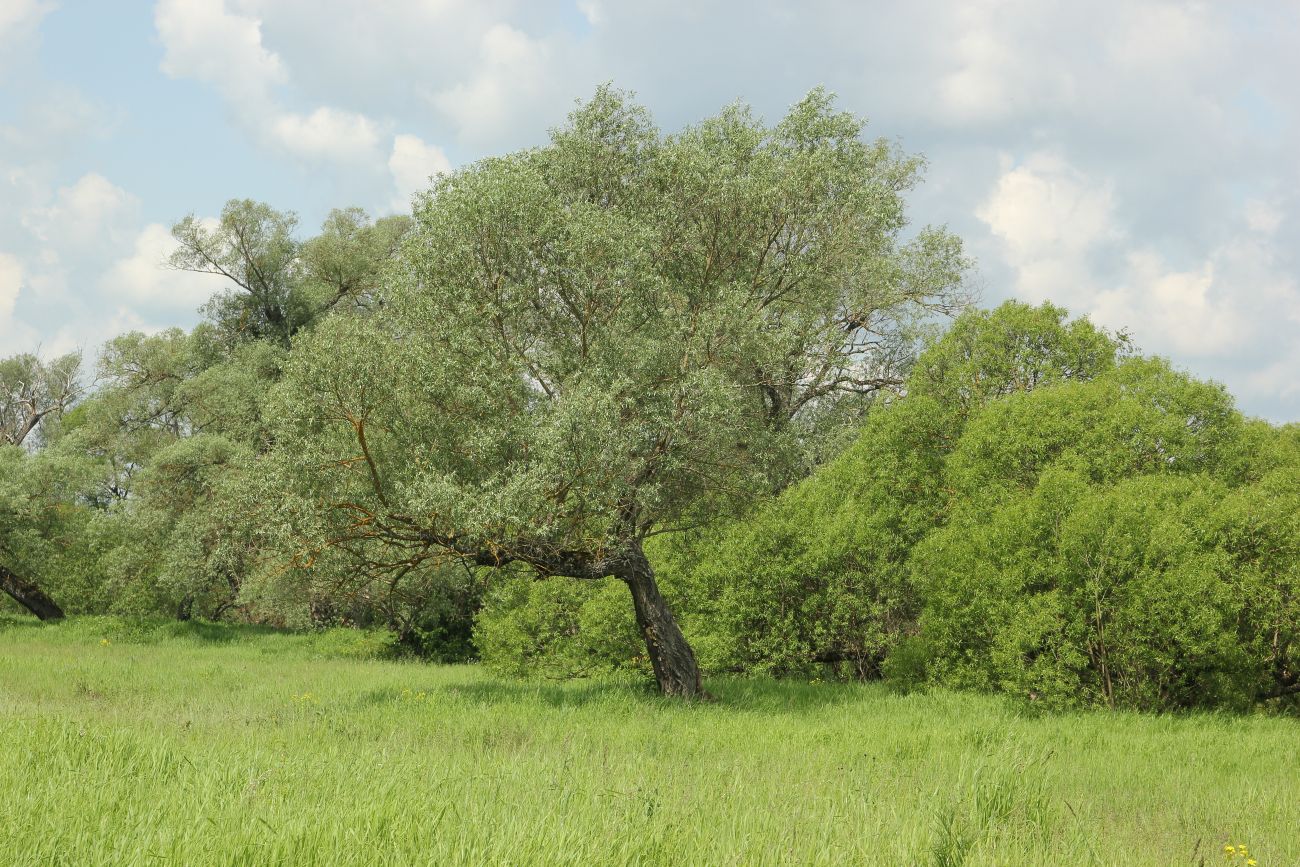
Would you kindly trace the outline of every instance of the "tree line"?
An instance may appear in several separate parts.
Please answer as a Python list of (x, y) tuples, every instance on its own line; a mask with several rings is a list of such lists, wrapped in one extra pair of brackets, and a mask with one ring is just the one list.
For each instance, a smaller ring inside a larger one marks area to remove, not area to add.
[(383, 626), (409, 651), (446, 660), (476, 658), (508, 671), (569, 675), (623, 669), (643, 671), (668, 695), (704, 696), (701, 671), (808, 673), (1003, 690), (1050, 704), (1165, 707), (1287, 704), (1299, 691), (1292, 647), (1300, 454), (1298, 431), (1244, 419), (1220, 386), (1199, 382), (1051, 305), (972, 309), (961, 242), (941, 227), (908, 231), (904, 200), (924, 167), (816, 90), (770, 127), (741, 105), (669, 135), (623, 92), (603, 87), (540, 147), (483, 161), (435, 179), (406, 216), (373, 220), (356, 208), (332, 212), (316, 236), (300, 241), (294, 216), (253, 201), (230, 201), (218, 221), (180, 220), (170, 267), (213, 274), (220, 286), (196, 328), (114, 338), (84, 376), (77, 355), (45, 362), (28, 354), (0, 362), (0, 588), (41, 618), (85, 611), (233, 619), (290, 626)]

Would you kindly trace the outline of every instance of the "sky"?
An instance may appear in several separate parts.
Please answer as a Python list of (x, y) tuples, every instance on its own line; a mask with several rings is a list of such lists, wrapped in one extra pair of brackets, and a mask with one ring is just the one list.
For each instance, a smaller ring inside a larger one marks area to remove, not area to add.
[(125, 331), (192, 325), (219, 279), (160, 268), (171, 248), (168, 226), (189, 213), (212, 218), (229, 198), (254, 198), (297, 213), (308, 236), (332, 208), (358, 205), (377, 215), (400, 212), (431, 175), (537, 143), (603, 81), (633, 91), (666, 132), (696, 122), (739, 98), (772, 123), (815, 85), (835, 91), (841, 107), (870, 119), (868, 130), (927, 158), (926, 183), (909, 199), (912, 225), (944, 224), (963, 238), (977, 265), (971, 279), (986, 306), (1010, 298), (1057, 303), (1106, 327), (1126, 330), (1143, 352), (1168, 356), (1179, 369), (1226, 384), (1245, 412), (1281, 423), (1300, 417), (1300, 2), (916, 0), (912, 2), (625, 0), (0, 0), (0, 353), (95, 351), (104, 339)]

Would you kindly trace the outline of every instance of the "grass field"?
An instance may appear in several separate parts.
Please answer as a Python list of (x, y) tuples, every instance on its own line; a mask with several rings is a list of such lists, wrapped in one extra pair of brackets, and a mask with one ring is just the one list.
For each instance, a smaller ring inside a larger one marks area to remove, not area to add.
[(1245, 843), (1260, 866), (1300, 864), (1300, 721), (1257, 717), (1147, 717), (1129, 714), (1033, 716), (993, 698), (950, 694), (896, 696), (882, 687), (711, 680), (716, 703), (688, 706), (661, 699), (635, 683), (509, 683), (473, 667), (442, 667), (364, 658), (375, 646), (360, 634), (291, 635), (204, 625), (135, 627), (113, 620), (75, 620), (52, 627), (0, 620), (0, 865), (221, 864), (865, 864), (898, 865), (1246, 864), (1223, 853), (1224, 843)]

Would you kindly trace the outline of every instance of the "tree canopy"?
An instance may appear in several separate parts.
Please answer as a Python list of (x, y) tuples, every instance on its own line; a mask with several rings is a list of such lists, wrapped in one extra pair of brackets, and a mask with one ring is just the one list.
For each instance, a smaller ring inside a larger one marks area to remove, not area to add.
[(771, 128), (738, 105), (677, 135), (663, 135), (626, 95), (604, 87), (540, 148), (485, 161), (441, 178), (420, 200), (385, 286), (391, 304), (365, 322), (335, 318), (313, 332), (292, 355), (277, 438), (290, 465), (284, 476), (306, 484), (304, 502), (322, 506), (303, 519), (304, 547), (343, 550), (362, 568), (396, 575), (452, 559), (479, 566), (521, 565), (542, 576), (618, 577), (628, 583), (662, 689), (690, 695), (699, 689), (695, 661), (656, 590), (643, 540), (736, 510), (760, 491), (777, 490), (808, 469), (808, 458), (842, 420), (858, 417), (869, 396), (897, 386), (922, 321), (965, 304), (961, 244), (941, 229), (924, 229), (905, 242), (903, 192), (917, 182), (920, 163), (882, 142), (864, 142), (862, 120), (835, 110), (829, 95), (816, 90)]
[(408, 223), (401, 214), (373, 221), (359, 208), (336, 209), (326, 218), (320, 234), (304, 243), (296, 238), (297, 215), (250, 200), (230, 200), (213, 226), (191, 215), (176, 223), (171, 232), (178, 245), (168, 262), (171, 268), (221, 276), (228, 285), (205, 306), (208, 318), (228, 340), (270, 340), (287, 348), (293, 335), (339, 305), (366, 309), (378, 303), (378, 275)]
[(49, 419), (55, 419), (74, 404), (83, 392), (81, 377), (81, 355), (78, 351), (46, 361), (33, 354), (27, 353), (0, 360), (0, 444), (21, 445)]

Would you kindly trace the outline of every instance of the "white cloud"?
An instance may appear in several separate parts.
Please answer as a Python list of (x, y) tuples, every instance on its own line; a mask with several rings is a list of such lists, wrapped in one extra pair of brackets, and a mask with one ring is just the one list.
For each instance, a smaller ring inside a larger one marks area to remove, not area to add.
[(1283, 212), (1276, 204), (1257, 199), (1251, 199), (1246, 204), (1244, 215), (1248, 226), (1252, 231), (1266, 235), (1271, 235), (1275, 233), (1281, 224), (1284, 217)]
[[(137, 310), (146, 309), (157, 313), (161, 311), (192, 313), (220, 288), (220, 282), (207, 275), (174, 270), (165, 264), (177, 245), (166, 226), (154, 223), (144, 227), (135, 239), (133, 250), (129, 255), (119, 259), (110, 266), (101, 283), (100, 290), (105, 299), (119, 305), (128, 302)], [(209, 228), (215, 226), (215, 220), (203, 220)]]
[(41, 18), (50, 8), (49, 4), (40, 2), (36, 0), (6, 0), (6, 4), (0, 5), (0, 40), (9, 38), (13, 35), (31, 26)]
[[(310, 0), (157, 0), (154, 22), (166, 52), (161, 66), (168, 75), (195, 79), (216, 89), (247, 134), (264, 147), (294, 156), (383, 169), (374, 148), (396, 124), (391, 108), (410, 110), (415, 102), (433, 106), (450, 125), (457, 140), (477, 146), (492, 145), (504, 139), (514, 142), (521, 127), (542, 130), (559, 119), (575, 93), (556, 86), (570, 66), (567, 53), (558, 48), (568, 37), (547, 26), (540, 35), (507, 19), (545, 22), (559, 4), (532, 4), (515, 0), (402, 0), (388, 4), (338, 3), (324, 16)], [(595, 5), (579, 14), (598, 15)]]
[(995, 21), (996, 4), (974, 3), (957, 10), (957, 14), (963, 25), (952, 47), (952, 55), (958, 64), (957, 68), (937, 81), (940, 101), (946, 113), (960, 120), (987, 119), (999, 117), (1011, 111), (1013, 94), (1029, 79), (1017, 68), (1020, 56), (1009, 42), (1008, 29)]
[[(871, 116), (870, 135), (898, 136), (904, 149), (928, 155), (930, 181), (910, 197), (914, 223), (947, 223), (980, 256), (988, 304), (1010, 295), (1052, 301), (1133, 327), (1143, 345), (1254, 396), (1252, 409), (1300, 419), (1300, 395), (1283, 401), (1277, 372), (1293, 361), (1300, 222), (1291, 218), (1300, 188), (1297, 162), (1300, 14), (1283, 0), (1249, 6), (1174, 0), (920, 0), (906, 4), (697, 2), (614, 3), (603, 0), (272, 0), (154, 0), (163, 72), (202, 83), (227, 109), (205, 113), (185, 155), (142, 148), (143, 136), (105, 142), (114, 162), (101, 164), (86, 143), (96, 130), (112, 128), (111, 107), (51, 99), (53, 84), (37, 82), (0, 124), (0, 235), (24, 269), (20, 314), (48, 335), (122, 262), (142, 255), (144, 221), (127, 208), (98, 224), (110, 244), (57, 244), (58, 184), (123, 160), (122, 147), (136, 147), (140, 163), (204, 165), (204, 186), (186, 193), (192, 204), (150, 198), (149, 222), (225, 195), (263, 196), (302, 211), (309, 226), (330, 206), (358, 203), (405, 209), (405, 196), (443, 166), (540, 143), (572, 103), (606, 79), (637, 92), (665, 130), (674, 130), (741, 96), (769, 121), (818, 82), (840, 93), (842, 107)], [(33, 61), (47, 0), (0, 0), (0, 65), (23, 73), (60, 68), (73, 86), (88, 70), (40, 45), (42, 65)], [(121, 93), (118, 125), (170, 109), (147, 101), (177, 88)], [(114, 296), (90, 300), (84, 315), (104, 327)], [(106, 50), (148, 52), (147, 44), (105, 40)], [(229, 148), (229, 126), (257, 148)], [(153, 302), (124, 295), (148, 322)]]
[(45, 200), (44, 204), (32, 205), (21, 211), (16, 222), (27, 231), (28, 245), (16, 251), (21, 256), (24, 267), (24, 284), (30, 299), (48, 310), (60, 309), (69, 316), (84, 303), (84, 274), (97, 268), (131, 239), (139, 219), (140, 204), (137, 198), (97, 173), (89, 172), (71, 184), (57, 189), (52, 195), (32, 178), (27, 193)]
[(390, 204), (390, 209), (396, 211), (409, 209), (412, 194), (428, 188), (431, 176), (452, 171), (451, 163), (442, 149), (436, 146), (427, 144), (416, 135), (400, 134), (395, 138), (392, 152), (388, 160), (388, 166), (396, 188), (396, 194)]
[(5, 253), (0, 253), (0, 324), (6, 323), (12, 316), (23, 281), (23, 269), (21, 263), (15, 256)]
[(1079, 51), (1078, 44), (1054, 44), (1061, 31), (1083, 30), (1067, 10), (1036, 0), (970, 0), (953, 4), (931, 4), (942, 7), (927, 26), (935, 30), (929, 46), (936, 50), (927, 62), (935, 68), (920, 71), (936, 90), (937, 105), (932, 101), (927, 109), (944, 122), (973, 129), (1007, 122), (1016, 117), (1034, 118), (1072, 103), (1077, 95), (1077, 76), (1073, 62)]
[(1276, 401), (1294, 401), (1300, 398), (1300, 377), (1296, 377), (1296, 371), (1300, 369), (1300, 345), (1292, 345), (1279, 359), (1257, 370), (1249, 372), (1245, 378), (1243, 390), (1245, 395), (1259, 400)]
[(161, 327), (196, 320), (196, 308), (216, 287), (212, 282), (200, 290), (198, 275), (181, 275), (154, 268), (171, 251), (170, 236), (162, 225), (141, 226), (139, 198), (96, 172), (87, 172), (68, 185), (52, 189), (49, 167), (39, 162), (25, 165), (0, 166), (0, 190), (14, 202), (12, 209), (0, 209), (0, 233), (14, 244), (0, 256), (0, 356), (26, 351), (56, 354), (81, 348), (93, 351), (101, 342), (128, 327)]
[(605, 12), (603, 7), (603, 3), (598, 0), (577, 0), (576, 5), (590, 26), (595, 27), (600, 25), (605, 19)]
[(159, 0), (155, 8), (155, 25), (165, 49), (161, 66), (164, 72), (175, 78), (193, 78), (214, 86), (239, 109), (258, 111), (270, 102), (272, 88), (287, 81), (287, 72), (281, 59), (262, 45), (261, 19), (237, 14), (228, 10), (224, 0)]
[(1001, 253), (1013, 276), (1015, 294), (1030, 301), (1062, 301), (1102, 325), (1131, 332), (1142, 350), (1170, 355), (1179, 360), (1202, 359), (1235, 360), (1234, 369), (1223, 368), (1216, 374), (1253, 399), (1277, 398), (1259, 391), (1277, 378), (1262, 371), (1275, 369), (1267, 363), (1300, 320), (1300, 289), (1274, 255), (1268, 236), (1279, 227), (1282, 215), (1275, 207), (1254, 199), (1243, 204), (1240, 224), (1246, 232), (1228, 237), (1188, 265), (1175, 265), (1151, 243), (1138, 241), (1120, 219), (1113, 183), (1088, 176), (1058, 155), (1037, 154), (1017, 167), (1007, 166), (977, 214), (1001, 244)]
[(1174, 269), (1152, 250), (1139, 250), (1128, 254), (1124, 283), (1116, 288), (1098, 293), (1087, 312), (1098, 323), (1114, 329), (1127, 329), (1150, 349), (1183, 357), (1223, 356), (1239, 349), (1251, 330), (1241, 315), (1239, 303), (1222, 292), (1222, 280), (1216, 280), (1216, 264), (1211, 258), (1184, 272)]
[(1162, 2), (1136, 2), (1123, 5), (1119, 11), (1117, 26), (1112, 29), (1106, 43), (1108, 58), (1131, 69), (1158, 75), (1186, 75), (1188, 68), (1214, 65), (1222, 38), (1221, 30), (1209, 19), (1209, 10), (1198, 4)]
[(18, 66), (22, 64), (24, 49), (29, 46), (42, 19), (53, 8), (53, 4), (42, 0), (4, 0), (0, 5), (0, 74), (4, 73), (11, 65)]
[(42, 336), (28, 324), (15, 318), (16, 303), (23, 289), (30, 283), (22, 261), (16, 255), (0, 252), (0, 358), (19, 352), (39, 348)]
[(380, 133), (375, 123), (365, 116), (321, 106), (308, 115), (290, 113), (279, 116), (272, 128), (274, 137), (278, 144), (296, 156), (317, 160), (335, 160), (341, 162), (353, 162), (377, 158)]
[(323, 14), (319, 0), (239, 0), (241, 11), (262, 21), (263, 44), (270, 45), (292, 73), (293, 83), (305, 105), (330, 104), (380, 117), (399, 115), (421, 107), (427, 94), (448, 86), (471, 73), (477, 61), (480, 38), (493, 24), (525, 18), (545, 22), (560, 4), (552, 0), (391, 0), (381, 3), (347, 0), (328, 3), (328, 14)]
[(470, 80), (440, 91), (433, 98), (434, 105), (452, 119), (462, 140), (480, 143), (502, 136), (522, 113), (527, 113), (547, 91), (547, 84), (551, 76), (551, 52), (547, 44), (505, 24), (496, 24), (483, 34), (480, 41), (480, 62), (477, 72)]
[(1055, 153), (1038, 153), (1013, 168), (1007, 163), (992, 192), (975, 214), (1003, 244), (1005, 258), (1016, 275), (1016, 295), (1036, 301), (1059, 298), (1077, 289), (1078, 282), (1089, 270), (1087, 259), (1098, 245), (1120, 237), (1114, 222), (1114, 185), (1095, 182)]
[(91, 139), (103, 139), (114, 131), (120, 119), (116, 112), (104, 105), (92, 102), (76, 88), (61, 83), (43, 85), (28, 92), (26, 102), (16, 123), (0, 125), (0, 146), (8, 145), (14, 152), (25, 152), (37, 158), (48, 158), (51, 153), (70, 148)]
[(263, 45), (262, 18), (230, 11), (225, 0), (160, 0), (155, 10), (155, 25), (166, 50), (161, 66), (169, 76), (194, 78), (215, 88), (228, 103), (232, 111), (259, 141), (301, 159), (347, 163), (378, 162), (381, 131), (376, 122), (364, 114), (323, 105), (307, 113), (285, 109), (276, 91), (290, 83), (289, 69), (280, 56)]
[(99, 174), (92, 172), (84, 175), (71, 185), (59, 188), (51, 204), (30, 209), (23, 214), (22, 223), (46, 249), (57, 250), (95, 249), (115, 244), (125, 237), (123, 228), (134, 223), (139, 207), (138, 199)]

